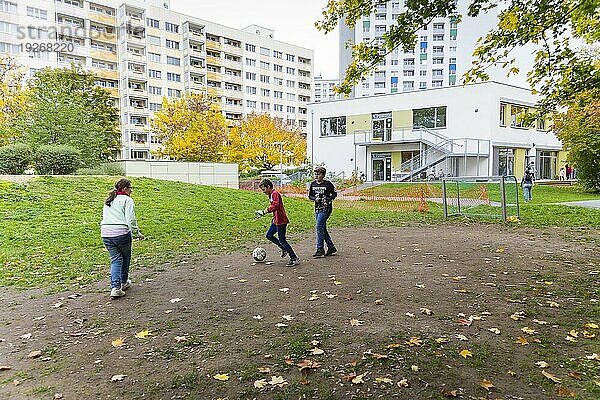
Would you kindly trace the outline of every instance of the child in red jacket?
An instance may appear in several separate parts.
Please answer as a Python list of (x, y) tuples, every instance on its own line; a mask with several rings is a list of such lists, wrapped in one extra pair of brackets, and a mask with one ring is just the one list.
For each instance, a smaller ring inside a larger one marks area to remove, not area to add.
[[(285, 238), (287, 225), (289, 221), (285, 211), (281, 195), (278, 191), (274, 190), (273, 183), (268, 179), (263, 179), (259, 186), (264, 193), (269, 196), (270, 202), (270, 206), (264, 210), (256, 211), (256, 216), (260, 217), (268, 213), (273, 213), (274, 216), (271, 224), (266, 234), (266, 238), (278, 246), (281, 250), (281, 257), (283, 258), (289, 255), (290, 259), (286, 266), (293, 267), (299, 264), (299, 260), (291, 246)], [(274, 236), (277, 232), (277, 237)]]

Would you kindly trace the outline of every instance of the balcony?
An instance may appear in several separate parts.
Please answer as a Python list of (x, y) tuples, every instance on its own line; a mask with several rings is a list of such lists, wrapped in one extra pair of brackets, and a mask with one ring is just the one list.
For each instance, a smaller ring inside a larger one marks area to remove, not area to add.
[(207, 72), (207, 78), (208, 80), (217, 81), (219, 82), (223, 80), (222, 78), (223, 78), (221, 73), (211, 72)]
[(240, 84), (240, 86), (243, 82), (241, 75), (235, 76), (237, 75), (225, 74), (222, 79), (223, 81), (236, 84)]
[(137, 35), (135, 35), (127, 34), (125, 37), (127, 41), (136, 44), (145, 44), (145, 37)]
[(116, 63), (117, 61), (117, 55), (116, 53), (105, 51), (91, 50), (90, 49), (89, 54), (92, 58), (104, 60)]
[(92, 40), (95, 40), (108, 43), (112, 43), (116, 44), (117, 38), (117, 36), (113, 33), (100, 32), (96, 31), (91, 31), (90, 34)]
[(144, 20), (140, 17), (136, 16), (127, 16), (126, 19), (126, 24), (132, 27), (141, 28), (145, 28)]
[(216, 97), (222, 97), (223, 93), (223, 92), (220, 88), (212, 87), (208, 87), (207, 92), (209, 96)]
[(225, 59), (223, 62), (223, 66), (235, 69), (240, 69), (242, 65), (241, 60), (240, 58), (240, 61), (234, 61)]
[(91, 72), (96, 76), (100, 78), (104, 78), (108, 79), (117, 80), (119, 79), (119, 75), (117, 70), (110, 70), (95, 68), (90, 68), (90, 72)]
[(87, 14), (86, 10), (82, 7), (77, 6), (63, 3), (58, 1), (54, 2), (55, 8), (56, 13), (63, 14), (80, 18), (87, 18)]
[(131, 52), (127, 52), (126, 55), (126, 59), (131, 61), (140, 62), (144, 62), (144, 64), (147, 60), (146, 56), (143, 54), (135, 53)]
[(229, 45), (226, 44), (222, 46), (222, 50), (225, 52), (238, 56), (242, 56), (243, 54), (242, 48), (240, 47)]
[(140, 115), (149, 115), (149, 109), (146, 107), (129, 105), (131, 106), (126, 107), (125, 109), (129, 114)]
[(223, 64), (223, 60), (220, 58), (213, 57), (211, 56), (207, 56), (206, 59), (207, 64), (217, 65), (218, 66), (222, 66)]
[(200, 64), (190, 64), (189, 67), (190, 71), (193, 72), (204, 74), (205, 72), (205, 68)]
[(206, 40), (206, 45), (207, 49), (220, 50), (222, 49), (222, 45), (218, 42), (211, 40)]
[(98, 22), (102, 24), (114, 26), (116, 26), (116, 17), (105, 14), (93, 12), (90, 12), (88, 15), (89, 19), (93, 22)]
[(130, 96), (139, 97), (147, 97), (148, 95), (148, 93), (146, 89), (144, 88), (130, 88), (128, 89), (128, 93)]

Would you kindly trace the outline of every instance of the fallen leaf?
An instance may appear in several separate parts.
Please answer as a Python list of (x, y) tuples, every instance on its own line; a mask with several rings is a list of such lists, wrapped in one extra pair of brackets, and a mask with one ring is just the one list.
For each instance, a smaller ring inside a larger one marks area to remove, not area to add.
[(457, 322), (459, 325), (470, 326), (471, 326), (472, 322), (470, 319), (458, 319)]
[(561, 383), (562, 380), (559, 378), (551, 374), (544, 370), (543, 369), (542, 373), (545, 377), (551, 380), (555, 383)]
[(290, 315), (284, 315), (281, 317), (285, 320), (290, 321), (296, 318)]
[(587, 339), (591, 339), (595, 337), (596, 337), (596, 335), (592, 333), (587, 331), (583, 331), (582, 333), (583, 337)]
[(520, 336), (516, 339), (515, 343), (522, 345), (522, 346), (526, 345), (530, 344), (529, 343), (526, 338)]
[(215, 379), (221, 381), (225, 381), (229, 380), (229, 375), (227, 374), (217, 374), (212, 377)]
[(432, 310), (431, 310), (427, 308), (420, 308), (421, 313), (427, 315), (431, 315), (433, 314)]
[(296, 364), (300, 372), (306, 369), (315, 369), (320, 367), (320, 363), (316, 361), (307, 359), (305, 359), (299, 363)]
[(465, 349), (460, 352), (459, 355), (466, 359), (468, 357), (472, 357), (472, 352), (468, 350)]
[(270, 373), (271, 369), (268, 367), (258, 367), (258, 371), (261, 373)]
[(533, 335), (537, 333), (536, 331), (528, 327), (525, 327), (521, 328), (521, 331), (530, 335)]
[(258, 389), (261, 389), (267, 386), (268, 384), (266, 380), (264, 379), (259, 379), (261, 380), (256, 380), (254, 383), (254, 387)]
[(175, 303), (180, 302), (184, 299), (180, 298), (174, 298), (170, 300), (170, 303)]
[(63, 303), (62, 302), (58, 302), (56, 303), (51, 307), (54, 308), (61, 308), (59, 307), (63, 306)]
[(409, 384), (406, 378), (401, 379), (398, 383), (397, 381), (397, 386), (400, 387), (408, 387), (409, 385)]
[(374, 383), (383, 383), (392, 384), (393, 382), (393, 380), (389, 378), (386, 378), (376, 377), (374, 381), (376, 382)]
[(26, 340), (31, 338), (32, 334), (33, 333), (29, 333), (25, 334), (19, 337), (22, 339)]
[(497, 328), (489, 328), (488, 330), (493, 333), (497, 335), (499, 335), (501, 333), (499, 329)]
[(183, 342), (188, 340), (188, 337), (186, 336), (175, 336), (174, 339), (177, 343)]
[(597, 324), (593, 323), (586, 323), (585, 326), (587, 328), (593, 329), (597, 329), (600, 327)]
[(526, 318), (525, 313), (526, 312), (520, 311), (518, 312), (516, 312), (510, 316), (510, 318), (516, 321), (521, 320)]
[(415, 314), (408, 312), (406, 312), (405, 315), (409, 317), (414, 318), (415, 316)]
[(491, 388), (495, 387), (494, 386), (490, 380), (484, 379), (480, 382), (480, 386), (489, 392)]
[(257, 315), (253, 316), (253, 319), (260, 320), (264, 319), (262, 318), (264, 317), (260, 315)]
[(557, 302), (551, 301), (547, 301), (546, 303), (552, 308), (559, 308), (560, 306)]
[(135, 337), (139, 339), (146, 339), (150, 334), (151, 336), (151, 331), (147, 330), (143, 330), (137, 333), (136, 333)]
[(547, 325), (548, 323), (548, 322), (543, 320), (533, 319), (533, 322), (538, 324), (541, 325)]
[(362, 375), (358, 375), (353, 378), (352, 378), (351, 382), (354, 384), (364, 384), (364, 379), (363, 381), (364, 375), (365, 374), (360, 374)]
[(543, 368), (543, 369), (548, 367), (550, 365), (546, 362), (544, 361), (540, 361), (535, 363), (538, 367)]
[(364, 321), (363, 321), (356, 319), (352, 318), (354, 319), (350, 319), (350, 325), (353, 326), (360, 326), (362, 325)]
[(565, 339), (565, 340), (575, 343), (577, 343), (577, 340), (573, 337), (569, 335), (570, 336), (566, 336)]
[(124, 344), (124, 339), (119, 337), (111, 342), (112, 346), (116, 348), (122, 347)]
[(377, 353), (373, 353), (372, 356), (376, 359), (387, 359), (388, 357), (388, 355)]
[(570, 371), (568, 375), (573, 378), (577, 380), (581, 380), (582, 378), (582, 374), (574, 371)]
[(466, 336), (461, 334), (457, 334), (456, 337), (457, 338), (462, 341), (467, 341), (469, 340)]
[(280, 291), (284, 293), (288, 293), (290, 289), (286, 287), (286, 288), (277, 289)]
[(123, 381), (126, 376), (127, 378), (127, 375), (117, 374), (119, 375), (114, 375), (111, 377), (111, 381), (115, 382), (118, 381)]
[(312, 294), (308, 300), (308, 301), (312, 301), (317, 300), (320, 298), (317, 294)]
[(380, 305), (382, 305), (384, 303), (383, 300), (384, 299), (377, 299), (376, 301), (375, 299), (375, 304)]
[(600, 361), (600, 355), (596, 353), (591, 354), (593, 355), (587, 356), (586, 354), (586, 358), (590, 360), (596, 360)]
[(411, 369), (413, 372), (417, 372), (419, 371), (419, 367), (416, 365), (411, 365)]
[(579, 334), (576, 330), (574, 330), (574, 329), (570, 331), (569, 334), (571, 336), (575, 338), (577, 338)]
[(278, 323), (274, 325), (278, 328), (286, 327), (289, 325), (282, 323)]
[(320, 349), (315, 347), (316, 348), (314, 348), (310, 350), (309, 351), (311, 355), (320, 355), (324, 354), (324, 350)]
[(459, 389), (451, 390), (446, 389), (442, 389), (442, 394), (444, 397), (451, 398), (455, 398), (461, 395), (462, 393), (463, 392)]
[(434, 340), (438, 343), (446, 343), (450, 341), (451, 340), (445, 337), (439, 337), (441, 338), (437, 338)]
[(394, 343), (390, 344), (386, 346), (388, 349), (397, 348), (401, 346), (401, 344), (397, 343)]
[(4, 365), (0, 365), (0, 371), (10, 370), (13, 368), (10, 366)]
[(33, 351), (28, 354), (27, 358), (37, 358), (41, 356), (42, 352), (43, 351), (37, 350), (35, 351)]
[(558, 397), (575, 397), (576, 395), (576, 393), (566, 388), (562, 387), (558, 387), (557, 389), (557, 393)]
[(420, 346), (422, 343), (420, 337), (411, 337), (410, 340), (404, 342), (406, 344), (412, 347), (413, 346)]
[(270, 381), (268, 383), (271, 385), (275, 386), (282, 387), (288, 384), (288, 382), (281, 376), (272, 376)]

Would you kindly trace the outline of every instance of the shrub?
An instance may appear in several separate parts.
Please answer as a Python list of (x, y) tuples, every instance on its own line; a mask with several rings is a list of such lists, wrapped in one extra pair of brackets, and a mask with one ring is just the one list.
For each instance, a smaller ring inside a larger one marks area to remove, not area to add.
[(64, 175), (71, 174), (77, 170), (81, 165), (81, 152), (73, 147), (65, 145), (59, 145), (55, 146), (49, 145), (39, 147), (35, 154), (35, 169), (38, 174), (49, 175)]
[(0, 174), (12, 174), (14, 175), (23, 174), (24, 171), (32, 161), (33, 155), (32, 149), (27, 144), (17, 143), (1, 147), (0, 148)]
[(119, 162), (107, 162), (94, 167), (77, 169), (76, 174), (81, 175), (100, 175), (117, 176), (121, 176), (125, 175), (123, 164)]

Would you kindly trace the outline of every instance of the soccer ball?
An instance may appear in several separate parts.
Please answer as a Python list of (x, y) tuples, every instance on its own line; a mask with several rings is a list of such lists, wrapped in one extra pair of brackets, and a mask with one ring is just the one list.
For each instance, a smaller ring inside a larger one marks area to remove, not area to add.
[(261, 247), (258, 247), (253, 250), (252, 255), (255, 261), (260, 262), (264, 262), (266, 258), (267, 254), (265, 249)]

